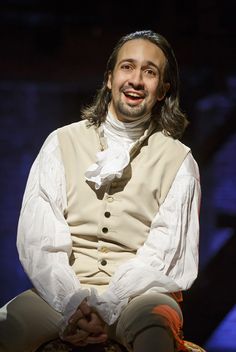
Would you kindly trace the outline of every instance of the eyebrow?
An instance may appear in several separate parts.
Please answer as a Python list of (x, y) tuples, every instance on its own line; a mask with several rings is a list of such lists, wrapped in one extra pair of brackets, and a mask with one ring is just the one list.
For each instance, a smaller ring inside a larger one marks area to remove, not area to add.
[[(156, 68), (160, 76), (161, 73), (161, 70), (160, 69), (156, 64), (151, 61), (146, 61), (146, 64), (144, 65), (151, 66), (152, 66)], [(116, 64), (122, 64), (124, 62), (132, 62), (130, 63), (136, 62), (136, 60), (131, 58), (125, 58), (127, 59), (123, 59)]]

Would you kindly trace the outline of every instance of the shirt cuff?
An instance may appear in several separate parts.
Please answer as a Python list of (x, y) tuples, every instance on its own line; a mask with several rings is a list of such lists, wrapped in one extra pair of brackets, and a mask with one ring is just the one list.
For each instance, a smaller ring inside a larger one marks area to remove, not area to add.
[(70, 318), (75, 312), (78, 308), (82, 301), (90, 295), (90, 291), (86, 289), (80, 289), (74, 293), (67, 295), (63, 302), (64, 309), (62, 313), (62, 319), (60, 323), (60, 332), (62, 333), (66, 327)]
[(89, 304), (97, 310), (103, 320), (109, 325), (111, 325), (115, 323), (115, 322), (118, 318), (123, 308), (127, 305), (128, 301), (128, 299), (129, 298), (120, 300), (115, 294), (114, 292), (113, 292), (109, 289), (100, 295), (98, 295), (96, 290), (95, 289), (91, 289), (91, 295), (88, 299)]

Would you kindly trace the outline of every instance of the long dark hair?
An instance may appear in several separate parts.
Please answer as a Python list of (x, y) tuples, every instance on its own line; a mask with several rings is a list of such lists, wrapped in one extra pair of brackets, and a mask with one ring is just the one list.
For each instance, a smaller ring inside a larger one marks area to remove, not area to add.
[(162, 80), (163, 83), (170, 83), (170, 88), (162, 101), (156, 103), (152, 111), (152, 117), (157, 123), (157, 127), (174, 138), (181, 138), (182, 135), (188, 123), (186, 114), (181, 111), (179, 105), (179, 73), (177, 61), (174, 53), (168, 41), (161, 35), (150, 30), (142, 30), (144, 31), (139, 31), (123, 36), (118, 42), (114, 48), (107, 62), (106, 70), (104, 74), (104, 79), (102, 87), (97, 93), (92, 104), (82, 109), (81, 113), (82, 113), (81, 117), (90, 121), (92, 124), (99, 125), (105, 120), (107, 114), (109, 102), (111, 101), (111, 92), (107, 85), (109, 75), (114, 69), (119, 51), (124, 44), (130, 40), (139, 39), (148, 40), (159, 47), (165, 55), (166, 59), (166, 63)]

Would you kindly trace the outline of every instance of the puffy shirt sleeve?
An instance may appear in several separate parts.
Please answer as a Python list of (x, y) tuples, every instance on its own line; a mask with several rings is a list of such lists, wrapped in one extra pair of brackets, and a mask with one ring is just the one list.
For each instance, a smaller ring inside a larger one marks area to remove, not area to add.
[(201, 195), (198, 165), (190, 152), (185, 159), (178, 172), (167, 196), (153, 220), (147, 240), (139, 250), (134, 258), (121, 265), (117, 270), (114, 275), (107, 290), (96, 301), (95, 305), (104, 319), (110, 324), (114, 323), (119, 315), (122, 308), (130, 298), (134, 297), (149, 290), (165, 293), (186, 290), (190, 287), (196, 278), (198, 273), (198, 255), (199, 233), (199, 212)]
[(65, 321), (75, 311), (82, 300), (88, 295), (88, 291), (82, 289), (79, 281), (69, 264), (69, 259), (72, 248), (72, 242), (69, 229), (64, 217), (64, 213), (66, 206), (66, 197), (64, 169), (62, 164), (56, 131), (47, 138), (31, 168), (24, 195), (18, 224), (17, 241), (17, 246), (20, 260), (24, 269), (32, 283), (43, 299), (49, 303), (53, 308), (63, 314)]

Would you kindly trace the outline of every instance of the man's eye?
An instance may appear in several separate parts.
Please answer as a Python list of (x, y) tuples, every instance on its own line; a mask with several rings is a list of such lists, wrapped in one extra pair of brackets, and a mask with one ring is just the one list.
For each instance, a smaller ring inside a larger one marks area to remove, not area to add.
[(131, 70), (132, 66), (131, 68), (131, 65), (127, 64), (125, 64), (121, 66), (121, 69), (126, 70)]
[(153, 76), (156, 76), (156, 72), (150, 69), (148, 69), (145, 71), (147, 75), (155, 77)]

